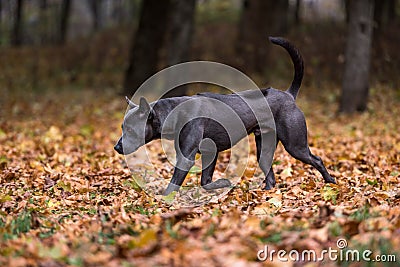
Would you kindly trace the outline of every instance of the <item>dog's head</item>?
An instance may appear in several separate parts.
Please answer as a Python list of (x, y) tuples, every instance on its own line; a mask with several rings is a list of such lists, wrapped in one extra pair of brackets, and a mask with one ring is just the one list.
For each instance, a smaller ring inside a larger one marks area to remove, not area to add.
[(155, 114), (150, 105), (144, 97), (141, 96), (139, 105), (136, 105), (131, 101), (127, 98), (128, 103), (130, 108), (126, 114), (122, 126), (122, 135), (118, 141), (114, 148), (118, 153), (126, 155), (130, 154), (134, 152), (142, 146), (147, 143), (154, 139), (154, 120)]

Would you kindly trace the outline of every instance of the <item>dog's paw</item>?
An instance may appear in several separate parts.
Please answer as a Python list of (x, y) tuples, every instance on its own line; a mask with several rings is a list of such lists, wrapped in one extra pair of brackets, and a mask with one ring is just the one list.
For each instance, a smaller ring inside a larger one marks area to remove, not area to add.
[(264, 188), (262, 189), (266, 190), (270, 190), (275, 187), (273, 186), (275, 185), (272, 185), (268, 183), (264, 186)]
[(270, 176), (270, 179), (266, 179), (265, 181), (265, 185), (263, 189), (266, 190), (270, 190), (275, 187), (276, 182), (273, 176), (272, 175), (272, 179)]
[(222, 188), (229, 187), (232, 185), (230, 181), (228, 179), (222, 178), (210, 183), (203, 186), (202, 187), (206, 190), (211, 190), (218, 189)]
[(335, 179), (334, 178), (330, 176), (331, 177), (326, 177), (328, 178), (324, 179), (325, 183), (329, 183), (336, 184), (337, 183)]
[(168, 196), (171, 193), (175, 191), (177, 192), (178, 190), (179, 192), (180, 186), (170, 183), (166, 189), (163, 194), (164, 196)]
[(264, 181), (265, 186), (264, 187), (263, 189), (266, 190), (270, 190), (275, 186), (276, 182), (274, 174), (271, 170), (266, 177)]

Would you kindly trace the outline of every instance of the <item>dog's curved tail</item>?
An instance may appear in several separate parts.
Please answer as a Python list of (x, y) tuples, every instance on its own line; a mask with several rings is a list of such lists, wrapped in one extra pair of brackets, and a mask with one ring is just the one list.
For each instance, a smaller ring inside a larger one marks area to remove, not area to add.
[(280, 37), (269, 37), (270, 42), (274, 44), (278, 45), (286, 49), (286, 50), (289, 54), (292, 60), (294, 67), (294, 77), (290, 87), (287, 91), (288, 92), (292, 95), (295, 100), (296, 98), (302, 82), (304, 71), (304, 66), (303, 59), (298, 50), (298, 49), (285, 39)]

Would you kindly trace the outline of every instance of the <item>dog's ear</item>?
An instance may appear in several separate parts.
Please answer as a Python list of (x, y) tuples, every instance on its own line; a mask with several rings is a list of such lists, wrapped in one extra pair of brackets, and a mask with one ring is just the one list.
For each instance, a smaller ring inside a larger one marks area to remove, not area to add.
[(139, 111), (142, 113), (147, 113), (151, 111), (151, 108), (149, 104), (145, 98), (141, 96), (139, 106)]
[(132, 102), (126, 95), (125, 98), (128, 104), (131, 109), (137, 107), (137, 105)]

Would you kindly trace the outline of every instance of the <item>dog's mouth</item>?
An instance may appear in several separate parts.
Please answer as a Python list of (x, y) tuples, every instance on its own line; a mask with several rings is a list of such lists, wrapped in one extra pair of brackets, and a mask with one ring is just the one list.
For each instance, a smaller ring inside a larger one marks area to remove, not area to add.
[(128, 146), (124, 146), (123, 147), (122, 142), (118, 142), (114, 147), (114, 150), (118, 153), (122, 155), (127, 155), (131, 154), (135, 152), (140, 148), (138, 147), (132, 148)]

